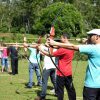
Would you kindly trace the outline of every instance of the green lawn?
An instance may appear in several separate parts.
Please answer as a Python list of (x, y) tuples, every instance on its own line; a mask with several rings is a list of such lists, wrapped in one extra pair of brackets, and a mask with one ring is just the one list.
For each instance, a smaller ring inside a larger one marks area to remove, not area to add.
[[(20, 60), (19, 63), (19, 74), (14, 76), (10, 75), (5, 72), (3, 73), (0, 72), (0, 100), (34, 100), (34, 99), (41, 90), (41, 88), (37, 86), (33, 86), (33, 88), (31, 89), (26, 89), (25, 87), (25, 83), (29, 82), (28, 81), (28, 61), (26, 60)], [(77, 62), (75, 61), (73, 61), (73, 68), (74, 78), (73, 80), (77, 95), (77, 100), (82, 100), (82, 89), (84, 84), (84, 80), (86, 65), (87, 63), (84, 61), (79, 61), (77, 66), (76, 67)], [(52, 87), (52, 85), (50, 81), (48, 83), (48, 87), (46, 99), (49, 100), (57, 100), (57, 98), (52, 94), (54, 93), (50, 93), (50, 91)], [(64, 100), (68, 100), (67, 97), (67, 93), (65, 89), (65, 91)], [(37, 81), (35, 75), (34, 74), (34, 79), (35, 81), (33, 82), (37, 83)]]

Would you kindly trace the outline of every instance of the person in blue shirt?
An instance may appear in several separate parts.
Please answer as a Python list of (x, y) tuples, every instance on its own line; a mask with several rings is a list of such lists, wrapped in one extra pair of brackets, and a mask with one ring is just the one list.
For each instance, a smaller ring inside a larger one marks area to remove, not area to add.
[(85, 54), (88, 56), (88, 63), (87, 67), (86, 72), (85, 82), (83, 92), (83, 100), (100, 100), (100, 29), (94, 29), (86, 33), (88, 34), (87, 44), (81, 45), (75, 45), (70, 43), (70, 44), (56, 42), (52, 40), (48, 39), (48, 44), (53, 46), (57, 46), (69, 49), (75, 50)]
[(27, 85), (27, 88), (32, 88), (32, 86), (36, 83), (33, 82), (33, 78), (34, 70), (36, 72), (37, 80), (38, 80), (37, 84), (38, 86), (42, 86), (41, 76), (40, 71), (39, 64), (38, 64), (40, 61), (40, 53), (36, 48), (36, 47), (33, 48), (29, 47), (27, 44), (26, 47), (28, 46), (28, 49), (30, 51), (29, 62), (29, 81)]

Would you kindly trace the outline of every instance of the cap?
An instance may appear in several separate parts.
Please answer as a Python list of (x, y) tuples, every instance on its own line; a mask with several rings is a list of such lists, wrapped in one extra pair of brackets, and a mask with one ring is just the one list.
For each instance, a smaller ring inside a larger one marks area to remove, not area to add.
[(93, 34), (100, 35), (100, 29), (94, 29), (88, 32), (86, 33), (89, 35)]

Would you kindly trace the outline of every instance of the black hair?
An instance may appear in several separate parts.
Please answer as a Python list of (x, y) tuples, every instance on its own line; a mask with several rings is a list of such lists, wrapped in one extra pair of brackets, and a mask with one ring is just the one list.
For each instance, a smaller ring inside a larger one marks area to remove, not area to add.
[(67, 33), (62, 33), (62, 35), (65, 39), (66, 38), (70, 39), (70, 35)]
[(61, 41), (60, 39), (54, 39), (54, 41), (58, 42), (62, 42)]
[(4, 47), (6, 47), (6, 44), (3, 44)]

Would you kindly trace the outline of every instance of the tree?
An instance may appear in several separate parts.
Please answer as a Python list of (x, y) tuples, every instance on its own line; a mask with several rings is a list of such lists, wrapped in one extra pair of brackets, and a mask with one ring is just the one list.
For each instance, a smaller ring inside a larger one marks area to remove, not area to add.
[(15, 14), (19, 11), (16, 10), (16, 6), (17, 2), (14, 2), (17, 0), (13, 0), (13, 2), (10, 1), (12, 0), (2, 0), (4, 1), (0, 2), (0, 8), (1, 6), (0, 15), (1, 19), (1, 23), (0, 26), (1, 24), (0, 29), (2, 32), (11, 32), (12, 25), (13, 17), (17, 15)]
[(51, 25), (53, 24), (55, 27), (57, 35), (63, 33), (61, 32), (66, 32), (71, 33), (69, 34), (75, 36), (79, 34), (79, 33), (83, 33), (83, 20), (81, 15), (78, 11), (73, 5), (65, 3), (57, 2), (59, 3), (55, 3), (51, 5), (50, 5), (46, 8), (42, 9), (38, 14), (38, 18), (35, 20), (35, 24), (33, 25), (33, 29), (35, 33), (39, 34), (45, 31), (45, 33), (49, 33)]
[[(14, 26), (14, 23), (17, 23), (18, 27), (19, 25), (20, 29), (26, 28), (25, 29), (27, 34), (27, 30), (29, 34), (30, 33), (32, 32), (32, 27), (31, 27), (34, 23), (35, 18), (37, 18), (37, 14), (40, 9), (47, 6), (47, 2), (44, 0), (20, 0), (19, 3), (19, 7), (21, 14), (20, 12), (19, 16), (15, 16), (13, 22), (12, 23)], [(18, 21), (22, 22), (18, 25), (18, 23), (16, 22), (20, 22)]]
[(74, 4), (78, 10), (79, 10), (82, 15), (84, 19), (85, 25), (85, 30), (89, 30), (93, 28), (100, 28), (100, 0), (74, 0)]

